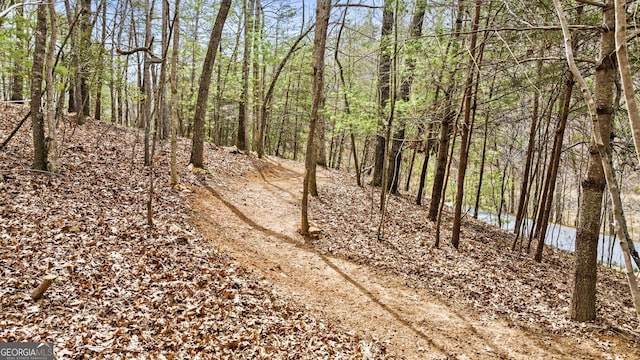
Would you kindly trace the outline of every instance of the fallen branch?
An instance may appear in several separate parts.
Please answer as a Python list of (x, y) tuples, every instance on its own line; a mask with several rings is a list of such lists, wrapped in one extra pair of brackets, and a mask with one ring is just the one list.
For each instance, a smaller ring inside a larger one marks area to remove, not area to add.
[(4, 149), (5, 147), (12, 138), (19, 130), (23, 125), (31, 114), (31, 111), (29, 111), (20, 122), (7, 138), (0, 146), (0, 150)]
[(36, 300), (40, 299), (55, 280), (56, 280), (56, 276), (51, 274), (48, 274), (43, 277), (42, 281), (38, 287), (34, 290), (32, 291), (31, 296), (32, 300)]
[(53, 176), (60, 176), (59, 174), (44, 170), (33, 169), (31, 168), (13, 168), (15, 169), (0, 170), (0, 175), (5, 174), (12, 172), (24, 172), (40, 174), (48, 175)]

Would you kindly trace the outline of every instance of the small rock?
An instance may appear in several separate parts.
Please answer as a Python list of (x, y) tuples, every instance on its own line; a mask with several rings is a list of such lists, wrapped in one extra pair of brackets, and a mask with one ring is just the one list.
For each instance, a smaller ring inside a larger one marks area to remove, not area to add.
[(309, 227), (309, 233), (310, 237), (315, 238), (319, 238), (321, 234), (322, 230), (319, 228), (314, 226), (310, 226), (312, 227)]
[(234, 154), (239, 154), (241, 153), (238, 148), (234, 145), (230, 147), (223, 147), (223, 149), (229, 153)]

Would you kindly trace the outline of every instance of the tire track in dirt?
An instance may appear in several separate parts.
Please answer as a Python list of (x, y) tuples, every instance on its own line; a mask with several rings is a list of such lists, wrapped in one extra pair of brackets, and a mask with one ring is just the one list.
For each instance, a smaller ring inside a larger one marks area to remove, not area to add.
[[(374, 338), (387, 343), (390, 354), (407, 359), (433, 359), (456, 358), (490, 359), (567, 358), (564, 352), (552, 344), (547, 344), (528, 337), (525, 333), (499, 321), (472, 319), (425, 291), (409, 288), (399, 278), (343, 259), (328, 257), (312, 247), (295, 232), (298, 196), (290, 190), (299, 182), (302, 175), (275, 162), (276, 169), (259, 170), (257, 176), (249, 180), (232, 184), (232, 189), (215, 189), (202, 178), (201, 182), (206, 192), (197, 192), (193, 207), (198, 215), (196, 222), (202, 233), (210, 238), (244, 265), (257, 271), (272, 282), (277, 289), (292, 296), (348, 330), (355, 330), (362, 338)], [(259, 204), (241, 204), (234, 196), (266, 200), (272, 207), (268, 210)], [(593, 354), (573, 353), (572, 358), (591, 358)], [(285, 193), (292, 199), (283, 199)]]

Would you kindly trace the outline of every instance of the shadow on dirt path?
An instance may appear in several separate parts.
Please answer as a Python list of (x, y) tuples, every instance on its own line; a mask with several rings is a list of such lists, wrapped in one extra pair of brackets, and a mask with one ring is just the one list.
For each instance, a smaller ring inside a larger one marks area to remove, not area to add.
[[(376, 339), (386, 344), (388, 353), (392, 356), (409, 359), (589, 359), (600, 356), (596, 349), (589, 346), (581, 348), (569, 340), (536, 335), (514, 328), (505, 321), (480, 317), (466, 309), (455, 306), (455, 300), (446, 301), (424, 290), (409, 287), (400, 278), (373, 268), (322, 254), (297, 233), (300, 194), (294, 191), (300, 188), (302, 173), (270, 158), (266, 167), (242, 178), (228, 179), (223, 187), (212, 185), (208, 179), (201, 177), (202, 189), (196, 189), (192, 202), (195, 223), (202, 234), (236, 259), (240, 264), (257, 272), (272, 283), (278, 291), (305, 305), (312, 311), (365, 339)], [(319, 182), (332, 183), (331, 177), (325, 174), (319, 178)]]
[[(446, 350), (433, 342), (428, 336), (409, 322), (401, 317), (395, 310), (382, 302), (369, 290), (362, 284), (348, 275), (326, 256), (320, 253), (312, 247), (306, 242), (302, 243), (288, 236), (264, 227), (258, 224), (248, 217), (236, 207), (225, 199), (214, 189), (201, 179), (202, 186), (212, 195), (221, 202), (242, 221), (246, 224), (265, 234), (293, 245), (297, 248), (312, 253), (323, 261), (328, 267), (332, 269), (345, 280), (349, 282), (365, 296), (385, 311), (397, 321), (423, 340), (443, 354), (447, 354)], [(261, 172), (260, 174), (265, 182), (269, 183)], [(280, 187), (270, 184), (279, 189)]]

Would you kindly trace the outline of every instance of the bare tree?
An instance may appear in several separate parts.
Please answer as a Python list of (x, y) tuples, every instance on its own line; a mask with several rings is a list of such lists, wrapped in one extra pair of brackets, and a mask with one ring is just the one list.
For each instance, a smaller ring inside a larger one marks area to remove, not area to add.
[[(456, 75), (458, 67), (452, 64), (449, 76), (449, 83), (444, 93), (444, 102), (443, 117), (440, 125), (440, 129), (438, 139), (438, 149), (428, 215), (429, 220), (436, 221), (438, 216), (444, 188), (446, 183), (445, 179), (447, 171), (447, 164), (451, 130), (454, 122), (457, 118), (457, 113), (453, 106), (453, 99), (456, 86)], [(456, 12), (456, 19), (453, 31), (453, 37), (448, 40), (446, 54), (455, 53), (456, 45), (461, 36), (461, 32), (464, 15), (464, 0), (458, 0)], [(423, 173), (421, 176), (421, 184), (426, 174), (427, 162), (429, 149), (427, 149), (423, 166)]]
[(45, 139), (47, 154), (47, 168), (50, 172), (57, 173), (58, 171), (57, 141), (56, 130), (56, 112), (54, 75), (55, 71), (56, 45), (57, 27), (55, 5), (51, 1), (48, 5), (50, 24), (50, 31), (49, 42), (47, 52), (45, 68), (46, 92), (46, 113), (47, 135)]
[[(261, 135), (260, 138), (264, 140), (265, 125), (270, 114), (271, 110), (271, 103), (277, 82), (284, 68), (291, 56), (301, 48), (300, 42), (310, 33), (314, 26), (311, 26), (302, 32), (294, 42), (287, 53), (281, 60), (273, 75), (268, 88), (261, 105), (260, 112)], [(262, 146), (258, 149), (263, 149), (257, 153), (259, 157), (263, 156), (264, 152), (264, 146)]]
[(533, 258), (538, 262), (542, 261), (543, 250), (553, 201), (562, 151), (562, 145), (570, 108), (571, 99), (575, 82), (572, 75), (568, 74), (565, 83), (564, 96), (562, 100), (558, 123), (554, 132), (554, 136), (553, 145), (545, 178), (542, 194), (539, 199), (538, 212), (535, 224), (535, 231), (534, 236), (537, 240), (536, 251)]
[(42, 88), (44, 64), (46, 49), (47, 21), (47, 5), (42, 3), (37, 6), (37, 20), (35, 34), (34, 55), (31, 74), (31, 109), (34, 150), (33, 168), (37, 170), (47, 171), (46, 160), (47, 154), (44, 130), (44, 122), (41, 104), (42, 96)]
[[(107, 60), (106, 44), (107, 34), (107, 22), (106, 1), (101, 1), (99, 8), (101, 8), (101, 30), (100, 51), (103, 58), (100, 60), (100, 64), (98, 68), (99, 72), (100, 72), (97, 77), (94, 117), (97, 121), (102, 119), (102, 91), (103, 85), (105, 81), (105, 76), (102, 75), (102, 72), (106, 71), (105, 64), (110, 60)], [(113, 113), (111, 114), (112, 118), (113, 118)]]
[(205, 118), (211, 80), (212, 75), (219, 44), (221, 39), (222, 32), (231, 4), (231, 0), (222, 0), (212, 31), (200, 79), (196, 105), (194, 116), (194, 129), (190, 162), (197, 167), (203, 167), (203, 157), (205, 130)]
[(249, 0), (249, 7), (247, 0), (243, 0), (244, 36), (244, 46), (242, 68), (242, 81), (241, 94), (238, 109), (239, 107), (238, 118), (238, 128), (236, 144), (237, 148), (242, 151), (247, 150), (247, 127), (249, 108), (249, 65), (251, 49), (251, 31), (253, 27), (253, 9), (255, 5), (255, 0)]
[(626, 7), (627, 1), (614, 0), (615, 12), (615, 40), (617, 59), (620, 71), (622, 85), (628, 109), (628, 114), (633, 136), (635, 149), (638, 157), (640, 158), (640, 112), (636, 101), (634, 95), (635, 94), (631, 72), (627, 47), (626, 28)]
[[(12, 77), (11, 100), (20, 103), (24, 103), (24, 96), (23, 92), (24, 82), (24, 77), (23, 70), (24, 72), (23, 59), (15, 59), (14, 64)], [(16, 34), (16, 47), (21, 50), (25, 47), (26, 39), (26, 35), (24, 23), (24, 11), (23, 6), (17, 6), (15, 18)]]
[[(586, 176), (581, 185), (582, 199), (578, 221), (576, 241), (573, 291), (570, 312), (571, 318), (580, 321), (589, 321), (596, 318), (597, 249), (599, 236), (602, 211), (602, 203), (606, 181), (601, 161), (595, 142), (591, 141), (588, 167)], [(607, 0), (609, 6), (603, 8), (603, 23), (600, 39), (600, 53), (595, 74), (595, 100), (598, 110), (597, 119), (603, 139), (610, 151), (609, 141), (613, 117), (613, 100), (615, 81), (617, 74), (615, 57), (615, 33), (609, 30), (615, 27), (615, 14), (613, 6), (613, 0)]]
[[(378, 64), (378, 74), (377, 97), (379, 112), (379, 122), (380, 132), (383, 128), (384, 110), (389, 100), (390, 92), (390, 81), (391, 55), (389, 50), (391, 34), (393, 30), (394, 16), (392, 4), (392, 0), (385, 0), (384, 6), (381, 32), (379, 61)], [(384, 136), (380, 133), (376, 135), (375, 160), (372, 185), (376, 186), (382, 186), (384, 161), (386, 145)]]
[[(346, 83), (344, 72), (344, 68), (340, 60), (339, 55), (341, 37), (345, 26), (348, 6), (343, 11), (343, 15), (341, 23), (336, 39), (336, 44), (334, 54), (334, 59), (338, 68), (338, 71), (340, 82), (343, 88), (342, 94), (345, 110), (344, 110), (347, 114), (351, 113), (350, 105), (347, 94)], [(355, 136), (352, 130), (350, 133), (351, 147), (355, 170), (356, 172), (356, 180), (358, 186), (362, 186), (360, 166), (358, 159)], [(349, 5), (349, 0), (347, 0), (347, 6)]]
[(451, 243), (457, 249), (459, 244), (461, 220), (461, 213), (464, 194), (464, 183), (468, 158), (468, 151), (472, 124), (471, 123), (471, 103), (473, 80), (475, 73), (476, 67), (479, 66), (476, 55), (477, 32), (482, 2), (481, 0), (476, 0), (471, 28), (471, 36), (469, 50), (469, 60), (467, 68), (467, 77), (464, 92), (463, 102), (464, 116), (464, 121), (462, 125), (462, 135), (458, 168), (457, 187)]
[[(395, 194), (398, 192), (398, 188), (400, 177), (402, 158), (402, 148), (405, 138), (405, 130), (406, 126), (405, 121), (401, 119), (399, 126), (393, 137), (391, 149), (390, 163), (388, 177), (390, 179), (388, 188), (390, 193)], [(414, 76), (415, 64), (415, 56), (409, 53), (405, 61), (406, 67), (406, 74), (402, 80), (400, 87), (399, 94), (400, 99), (405, 102), (409, 101)], [(421, 36), (422, 32), (423, 21), (425, 13), (427, 0), (417, 0), (412, 18), (409, 32), (412, 40), (416, 40)]]
[(176, 157), (178, 129), (178, 92), (177, 73), (179, 46), (179, 18), (180, 0), (176, 0), (175, 5), (174, 18), (172, 27), (173, 35), (173, 44), (171, 62), (170, 80), (171, 86), (171, 162), (171, 185), (173, 186), (177, 185), (179, 181), (177, 171), (177, 161)]
[(611, 159), (604, 143), (597, 114), (597, 107), (588, 86), (576, 65), (572, 49), (572, 38), (565, 15), (559, 0), (553, 0), (556, 11), (562, 27), (564, 38), (567, 61), (570, 69), (576, 81), (580, 86), (583, 95), (586, 101), (593, 126), (593, 133), (604, 171), (607, 187), (613, 203), (616, 232), (619, 238), (619, 243), (622, 251), (625, 264), (625, 270), (634, 306), (636, 312), (636, 316), (640, 319), (640, 296), (638, 289), (637, 280), (632, 267), (629, 245), (628, 244), (631, 240), (628, 231), (622, 205), (620, 194)]
[(161, 50), (160, 77), (158, 87), (157, 104), (158, 104), (156, 113), (157, 119), (157, 125), (156, 132), (160, 139), (165, 139), (169, 136), (170, 130), (169, 131), (170, 125), (167, 98), (167, 57), (170, 39), (169, 18), (169, 0), (161, 0), (162, 4), (161, 9)]
[(152, 38), (151, 21), (155, 0), (145, 0), (145, 49), (148, 49), (144, 54), (144, 58), (142, 79), (141, 98), (139, 103), (142, 116), (142, 120), (141, 122), (144, 127), (144, 162), (145, 166), (150, 166), (152, 162), (152, 156), (150, 148), (150, 141), (152, 125), (151, 112), (152, 95), (153, 95), (151, 88), (151, 61), (149, 53), (152, 45), (153, 37)]
[[(84, 124), (85, 119), (90, 113), (89, 94), (89, 90), (87, 82), (87, 74), (88, 72), (87, 59), (82, 55), (89, 50), (92, 25), (90, 13), (91, 9), (91, 0), (78, 0), (75, 17), (73, 14), (69, 0), (65, 0), (65, 6), (67, 14), (67, 18), (72, 31), (71, 36), (71, 56), (74, 69), (73, 79), (73, 83), (69, 90), (69, 111), (78, 113), (76, 120), (79, 125)], [(80, 26), (75, 26), (77, 21)]]
[(309, 133), (307, 141), (305, 163), (305, 176), (303, 182), (303, 190), (301, 212), (301, 233), (306, 236), (309, 236), (308, 199), (310, 183), (310, 176), (311, 168), (316, 166), (315, 161), (314, 133), (319, 114), (319, 110), (323, 97), (324, 83), (323, 79), (324, 71), (324, 60), (328, 23), (331, 7), (331, 0), (317, 0), (314, 45), (312, 55), (312, 74), (313, 78), (312, 99), (311, 116), (309, 126)]

